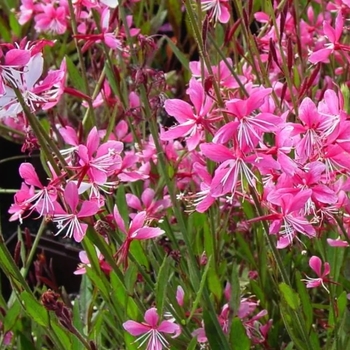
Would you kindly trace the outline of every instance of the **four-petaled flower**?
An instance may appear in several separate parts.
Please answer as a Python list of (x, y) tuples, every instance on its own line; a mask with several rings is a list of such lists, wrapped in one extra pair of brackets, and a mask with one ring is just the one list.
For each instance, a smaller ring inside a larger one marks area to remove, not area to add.
[(309, 261), (309, 265), (314, 272), (315, 272), (318, 277), (316, 278), (312, 278), (306, 275), (306, 279), (301, 280), (305, 282), (306, 282), (306, 287), (309, 288), (316, 288), (320, 286), (322, 286), (329, 294), (329, 291), (325, 285), (325, 284), (326, 283), (330, 281), (325, 277), (329, 275), (330, 271), (330, 266), (328, 262), (323, 263), (323, 270), (322, 267), (322, 262), (320, 258), (316, 256), (312, 256)]
[(73, 182), (69, 182), (66, 186), (64, 192), (64, 200), (67, 205), (68, 210), (64, 210), (58, 202), (54, 203), (55, 207), (54, 209), (53, 222), (57, 223), (57, 228), (60, 230), (55, 234), (57, 235), (65, 229), (67, 229), (65, 237), (73, 237), (76, 242), (81, 242), (85, 235), (88, 225), (85, 223), (80, 222), (80, 218), (86, 218), (90, 217), (94, 215), (98, 212), (99, 208), (96, 202), (92, 201), (83, 201), (80, 210), (77, 210), (79, 199), (77, 185)]
[(136, 340), (141, 342), (140, 345), (141, 346), (147, 342), (146, 350), (162, 350), (163, 348), (168, 349), (168, 342), (162, 333), (173, 334), (172, 338), (179, 336), (181, 332), (181, 329), (179, 325), (175, 324), (173, 320), (164, 320), (159, 323), (159, 317), (156, 308), (151, 308), (145, 312), (144, 318), (145, 322), (141, 323), (135, 321), (129, 320), (123, 324), (124, 329), (132, 335), (140, 337)]

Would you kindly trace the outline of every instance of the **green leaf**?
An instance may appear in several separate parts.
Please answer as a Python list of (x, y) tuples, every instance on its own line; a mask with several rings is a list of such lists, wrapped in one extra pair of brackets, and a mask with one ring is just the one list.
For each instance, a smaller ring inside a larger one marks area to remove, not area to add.
[(233, 315), (236, 316), (238, 312), (240, 304), (241, 296), (240, 285), (238, 273), (238, 267), (235, 261), (232, 265), (231, 282), (230, 280), (231, 288), (231, 295), (229, 303), (230, 307), (230, 308), (233, 312)]
[(70, 333), (61, 326), (54, 321), (53, 320), (50, 324), (52, 328), (52, 329), (56, 335), (64, 349), (72, 349), (72, 342), (70, 337)]
[(94, 270), (90, 268), (86, 268), (86, 271), (87, 275), (91, 280), (93, 285), (98, 288), (104, 299), (107, 300), (109, 299), (109, 288), (110, 290), (109, 284), (104, 275), (98, 275)]
[(6, 23), (3, 19), (4, 18), (0, 18), (0, 30), (2, 38), (4, 42), (10, 42), (12, 38), (9, 30)]
[(211, 257), (212, 256), (210, 256), (202, 276), (200, 283), (199, 289), (197, 292), (197, 294), (192, 306), (191, 313), (190, 311), (190, 316), (188, 317), (188, 321), (191, 319), (194, 313), (198, 306), (199, 302), (201, 299), (204, 287), (205, 287), (207, 276), (210, 267)]
[(82, 277), (79, 294), (79, 300), (78, 298), (80, 312), (83, 318), (84, 322), (86, 322), (86, 319), (90, 305), (92, 298), (92, 285), (90, 280), (85, 273)]
[(134, 337), (127, 332), (123, 332), (124, 334), (124, 340), (126, 345), (126, 349), (129, 350), (135, 350), (139, 349), (139, 345), (136, 341), (135, 343), (135, 337)]
[(213, 263), (213, 259), (212, 258), (208, 274), (208, 286), (210, 291), (214, 294), (217, 301), (220, 301), (223, 294), (223, 287), (215, 267)]
[(188, 345), (187, 349), (185, 350), (195, 350), (197, 346), (198, 342), (196, 337), (193, 337)]
[(144, 266), (144, 267), (147, 271), (149, 268), (149, 260), (146, 255), (142, 246), (142, 244), (140, 241), (136, 240), (135, 240), (131, 243), (129, 253), (137, 262), (140, 266)]
[(49, 325), (48, 311), (29, 293), (29, 292), (25, 291), (21, 293), (20, 298), (23, 302), (25, 310), (32, 319), (41, 326), (48, 327)]
[[(75, 302), (73, 308), (73, 324), (78, 331), (82, 334), (83, 334), (83, 326), (80, 313), (79, 303), (77, 302)], [(72, 350), (84, 350), (84, 347), (80, 340), (76, 337), (73, 337), (72, 342)]]
[(170, 258), (166, 255), (161, 266), (159, 272), (157, 280), (155, 287), (156, 295), (156, 302), (158, 313), (158, 314), (162, 316), (164, 307), (169, 278), (170, 272)]
[(117, 192), (116, 199), (116, 204), (119, 212), (121, 216), (124, 221), (126, 227), (130, 226), (129, 225), (129, 215), (128, 206), (126, 202), (126, 198), (124, 185), (120, 184)]
[(20, 38), (22, 35), (22, 26), (20, 25), (16, 16), (14, 13), (9, 13), (9, 19), (10, 27), (15, 35), (16, 36)]
[(127, 271), (125, 272), (124, 279), (125, 284), (127, 292), (131, 295), (134, 293), (135, 285), (137, 281), (138, 274), (138, 270), (136, 266), (134, 264), (130, 264), (128, 267)]
[(117, 86), (115, 77), (108, 63), (105, 68), (106, 68), (106, 73), (107, 79), (111, 87), (114, 94), (118, 96), (118, 88)]
[(247, 335), (246, 332), (245, 328), (242, 323), (242, 322), (238, 317), (234, 317), (232, 321), (232, 322), (230, 330), (230, 342), (233, 350), (249, 350), (250, 348), (250, 340)]
[(292, 319), (290, 310), (285, 303), (279, 303), (280, 313), (285, 327), (287, 331), (289, 336), (294, 343), (297, 349), (302, 350), (306, 349), (303, 342), (301, 341), (295, 332), (295, 327), (294, 329), (295, 324), (295, 320)]
[(217, 319), (217, 315), (213, 312), (215, 310), (208, 311), (206, 308), (203, 313), (203, 317), (204, 323), (205, 333), (208, 339), (209, 344), (211, 349), (230, 350), (227, 341), (223, 332), (220, 325), (219, 324)]
[(22, 309), (21, 306), (20, 302), (17, 298), (11, 307), (6, 313), (6, 315), (4, 319), (4, 332), (6, 332), (12, 329), (16, 323), (20, 314)]
[(21, 333), (19, 335), (19, 340), (18, 345), (19, 350), (37, 350), (37, 349), (33, 343), (31, 339), (30, 341), (27, 336), (25, 334)]
[(172, 41), (169, 37), (165, 37), (165, 38), (169, 45), (171, 49), (174, 54), (178, 59), (185, 69), (189, 70), (189, 61), (187, 57), (182, 53)]
[(81, 73), (77, 67), (72, 61), (69, 56), (66, 56), (66, 60), (68, 76), (70, 81), (71, 81), (73, 87), (82, 92), (86, 92), (85, 90), (85, 86), (83, 78)]
[(290, 286), (283, 282), (279, 286), (280, 291), (284, 299), (288, 305), (291, 309), (296, 310), (299, 308), (300, 304), (300, 299), (298, 295)]
[(296, 274), (296, 280), (297, 290), (300, 298), (304, 316), (306, 324), (307, 331), (308, 333), (311, 329), (313, 322), (313, 310), (311, 300), (308, 292), (304, 282), (301, 281), (302, 277), (299, 271), (297, 271)]

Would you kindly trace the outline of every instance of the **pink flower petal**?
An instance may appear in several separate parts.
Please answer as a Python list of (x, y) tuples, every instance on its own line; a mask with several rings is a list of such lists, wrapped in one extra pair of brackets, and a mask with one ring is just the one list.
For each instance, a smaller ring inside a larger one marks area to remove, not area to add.
[(26, 184), (35, 186), (39, 188), (43, 188), (43, 186), (40, 181), (38, 176), (33, 165), (30, 163), (22, 163), (19, 168), (19, 173), (21, 177), (22, 177)]
[(128, 333), (129, 333), (134, 336), (138, 336), (147, 332), (151, 329), (151, 327), (147, 325), (137, 322), (130, 320), (122, 324), (124, 328)]
[(228, 148), (222, 145), (211, 143), (205, 143), (200, 145), (200, 148), (203, 154), (211, 160), (215, 161), (216, 162), (223, 162), (230, 159), (236, 159)]
[(73, 213), (75, 214), (79, 199), (77, 185), (73, 182), (68, 182), (68, 183), (65, 188), (64, 193), (64, 198), (66, 202), (70, 208)]
[(173, 337), (174, 338), (180, 335), (181, 333), (181, 328), (176, 324), (172, 322), (168, 321), (162, 321), (158, 328), (158, 331), (161, 332), (170, 334), (174, 334)]
[(151, 328), (157, 329), (158, 325), (159, 317), (156, 308), (151, 308), (145, 312), (144, 319), (148, 324)]
[(320, 277), (322, 274), (321, 272), (322, 262), (320, 258), (316, 256), (312, 256), (309, 261), (309, 265), (316, 274)]
[(99, 208), (96, 202), (92, 201), (84, 201), (82, 204), (81, 208), (77, 215), (79, 217), (89, 217), (94, 215), (98, 212)]
[(140, 240), (149, 239), (160, 236), (161, 235), (165, 233), (165, 231), (159, 228), (143, 227), (136, 231), (135, 233), (131, 234), (131, 238), (134, 239)]
[(184, 101), (177, 99), (170, 99), (165, 101), (164, 106), (164, 107), (166, 111), (169, 115), (174, 117), (179, 123), (184, 123), (190, 119), (194, 119), (193, 110), (190, 104)]

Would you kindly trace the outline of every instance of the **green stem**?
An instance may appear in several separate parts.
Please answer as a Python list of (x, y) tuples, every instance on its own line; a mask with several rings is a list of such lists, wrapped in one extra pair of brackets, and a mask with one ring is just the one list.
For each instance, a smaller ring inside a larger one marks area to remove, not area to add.
[[(187, 248), (189, 273), (194, 292), (200, 289), (200, 273), (195, 255), (191, 247), (193, 246), (190, 240), (189, 233), (183, 216), (183, 212), (178, 200), (176, 198), (176, 189), (167, 172), (167, 167), (163, 149), (160, 144), (156, 120), (152, 115), (146, 93), (146, 88), (142, 85), (139, 89), (140, 89), (141, 98), (144, 104), (144, 108), (147, 119), (149, 123), (150, 129), (158, 155), (158, 168), (161, 175), (165, 180), (173, 206), (175, 216), (180, 227), (183, 239)], [(227, 340), (217, 319), (216, 311), (209, 295), (208, 289), (205, 287), (203, 291), (203, 297), (205, 301), (205, 304), (211, 316), (211, 320), (220, 340), (222, 350), (229, 350), (230, 348)]]
[[(1, 164), (11, 161), (21, 159), (26, 159), (29, 157), (26, 155), (20, 155), (16, 156), (10, 157), (3, 159), (0, 160), (0, 164)], [(37, 154), (35, 154), (30, 157), (39, 157), (39, 155)]]
[[(89, 96), (91, 96), (90, 91), (89, 85), (85, 68), (85, 65), (81, 49), (79, 45), (78, 40), (75, 36), (74, 40), (79, 60), (81, 72), (85, 87), (85, 93)], [(78, 34), (77, 29), (77, 24), (74, 12), (73, 3), (72, 5), (72, 0), (68, 0), (69, 11), (70, 13), (71, 23), (72, 29), (74, 36)], [(89, 114), (89, 125), (84, 125), (90, 129), (97, 124), (96, 123), (94, 112), (94, 109), (92, 103), (92, 99), (87, 100), (89, 106), (88, 110)]]
[[(291, 282), (288, 275), (286, 270), (281, 256), (278, 250), (275, 245), (274, 241), (272, 237), (269, 233), (269, 229), (266, 221), (262, 221), (262, 223), (264, 230), (263, 230), (270, 250), (275, 261), (283, 282), (292, 287)], [(306, 328), (304, 320), (301, 315), (299, 310), (292, 310), (299, 329), (299, 333), (303, 338), (303, 340), (307, 348), (308, 349), (312, 350), (312, 346), (308, 335), (306, 331)], [(250, 192), (252, 196), (257, 212), (259, 216), (263, 216), (264, 214), (254, 189), (250, 188)]]
[(40, 226), (35, 237), (35, 239), (32, 246), (27, 259), (25, 265), (21, 270), (21, 274), (25, 279), (28, 273), (32, 262), (39, 244), (41, 238), (43, 234), (46, 227), (46, 222), (44, 218), (41, 222)]

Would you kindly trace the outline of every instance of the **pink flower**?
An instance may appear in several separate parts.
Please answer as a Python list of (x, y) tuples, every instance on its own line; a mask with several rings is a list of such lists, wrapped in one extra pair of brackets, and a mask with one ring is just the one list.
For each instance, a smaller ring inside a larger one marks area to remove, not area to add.
[(31, 54), (29, 50), (15, 49), (17, 48), (11, 49), (4, 55), (3, 54), (0, 47), (0, 57), (3, 61), (0, 65), (0, 96), (6, 93), (5, 87), (5, 83), (9, 82), (13, 84), (17, 87), (16, 81), (16, 77), (18, 77), (21, 73), (21, 69), (28, 64), (31, 57)]
[(36, 7), (34, 3), (34, 0), (21, 0), (20, 12), (19, 14), (18, 21), (20, 25), (24, 25), (26, 23), (31, 19)]
[(9, 220), (9, 221), (13, 221), (18, 220), (22, 223), (23, 217), (22, 215), (31, 207), (31, 203), (27, 201), (35, 195), (35, 191), (34, 186), (28, 186), (24, 183), (22, 183), (21, 187), (14, 196), (14, 204), (10, 204), (12, 205), (8, 211), (9, 214), (12, 214)]
[(54, 204), (57, 199), (57, 187), (60, 183), (61, 178), (54, 177), (47, 186), (43, 186), (39, 179), (34, 167), (31, 163), (21, 163), (19, 170), (20, 175), (27, 185), (35, 186), (40, 190), (34, 195), (25, 200), (27, 204), (31, 203), (30, 210), (36, 209), (40, 212), (40, 216), (45, 215), (52, 215), (55, 209)]
[[(311, 198), (312, 192), (310, 189), (305, 189), (296, 194), (287, 193), (282, 196), (280, 193), (272, 192), (268, 195), (267, 200), (281, 208), (281, 213), (277, 214), (277, 219), (273, 221), (270, 227), (270, 234), (277, 234), (278, 236), (277, 248), (282, 249), (290, 245), (298, 232), (310, 238), (315, 236), (316, 232), (314, 228), (304, 216), (300, 215), (300, 211), (304, 208), (306, 202)], [(273, 213), (271, 217), (275, 216)]]
[[(87, 255), (86, 251), (80, 251), (79, 254), (79, 258), (81, 262), (78, 266), (77, 270), (73, 272), (75, 275), (79, 275), (87, 273), (86, 272), (86, 267), (90, 267), (91, 266), (90, 261)], [(101, 271), (102, 271), (107, 274), (109, 274), (110, 273), (112, 269), (110, 265), (105, 261), (104, 257), (100, 251), (96, 248), (95, 247), (96, 251), (98, 260), (100, 265)]]
[(75, 242), (81, 242), (85, 235), (88, 225), (80, 222), (80, 219), (90, 217), (96, 214), (99, 209), (97, 203), (92, 201), (83, 201), (80, 210), (77, 210), (79, 200), (78, 193), (77, 185), (73, 182), (69, 182), (66, 186), (64, 193), (64, 200), (68, 210), (64, 210), (56, 201), (55, 204), (55, 208), (53, 218), (53, 222), (57, 222), (57, 228), (60, 230), (55, 234), (57, 235), (63, 231), (63, 230), (67, 229), (65, 237), (74, 237)]
[(314, 64), (321, 62), (325, 63), (329, 62), (329, 57), (334, 51), (338, 50), (349, 51), (350, 47), (347, 46), (340, 43), (339, 41), (343, 31), (344, 26), (343, 23), (342, 11), (339, 11), (335, 21), (335, 28), (331, 27), (331, 25), (326, 21), (323, 22), (323, 31), (325, 36), (329, 41), (329, 43), (325, 44), (323, 49), (313, 52), (309, 57), (309, 61)]
[(90, 132), (87, 138), (86, 145), (79, 145), (78, 148), (77, 153), (80, 158), (79, 162), (80, 166), (74, 167), (80, 171), (79, 180), (81, 182), (85, 175), (88, 175), (90, 181), (99, 185), (104, 185), (107, 181), (108, 176), (112, 175), (116, 169), (120, 169), (122, 161), (120, 154), (123, 149), (123, 144), (118, 141), (108, 141), (100, 145), (100, 139), (96, 126)]
[(309, 265), (314, 272), (315, 272), (318, 277), (316, 278), (311, 278), (307, 276), (306, 275), (307, 279), (303, 279), (302, 281), (306, 282), (306, 287), (309, 288), (316, 288), (320, 286), (322, 286), (329, 294), (329, 291), (325, 285), (324, 282), (328, 282), (330, 281), (326, 279), (327, 274), (328, 276), (330, 272), (330, 266), (328, 262), (323, 263), (323, 272), (322, 269), (322, 262), (320, 258), (316, 256), (312, 256), (309, 261)]
[(228, 7), (228, 0), (201, 0), (201, 7), (203, 11), (210, 11), (209, 17), (212, 19), (216, 22), (226, 23), (229, 21), (230, 17), (230, 13)]
[(332, 247), (349, 247), (349, 243), (347, 241), (341, 240), (341, 237), (339, 237), (336, 239), (327, 238), (327, 243)]
[(176, 299), (178, 304), (182, 307), (184, 304), (184, 299), (185, 293), (182, 287), (179, 285), (177, 288), (176, 295)]
[[(141, 196), (141, 202), (138, 197), (133, 194), (126, 194), (126, 201), (129, 207), (139, 211), (144, 211), (147, 213), (147, 217), (151, 219), (159, 219), (164, 211), (171, 206), (170, 196), (168, 195), (163, 196), (163, 199), (159, 200), (154, 199), (155, 195), (155, 191), (150, 188), (146, 188), (143, 192)], [(130, 214), (131, 219), (137, 214)]]
[[(30, 58), (23, 72), (12, 70), (10, 80), (13, 85), (19, 89), (25, 102), (31, 111), (35, 112), (40, 109), (48, 109), (57, 104), (59, 99), (63, 92), (63, 87), (65, 76), (65, 62), (63, 61), (60, 70), (50, 71), (42, 82), (38, 82), (43, 72), (44, 64), (42, 53), (39, 52)], [(0, 118), (7, 116), (15, 117), (19, 114), (23, 112), (23, 108), (17, 98), (15, 91), (9, 86), (5, 86), (5, 93), (0, 98)]]
[(40, 7), (42, 12), (38, 13), (35, 17), (35, 29), (39, 32), (51, 32), (54, 34), (64, 34), (67, 29), (68, 20), (67, 22), (68, 9), (64, 6), (64, 2), (60, 0), (60, 6), (55, 6), (49, 3)]
[(186, 139), (188, 150), (193, 151), (204, 138), (204, 130), (210, 130), (210, 123), (216, 120), (210, 118), (210, 114), (214, 101), (208, 96), (206, 94), (200, 82), (193, 78), (189, 82), (189, 88), (187, 91), (194, 108), (187, 102), (177, 99), (170, 99), (165, 101), (164, 107), (168, 114), (174, 117), (181, 124), (171, 127), (169, 130), (162, 133), (160, 138), (164, 141), (169, 141), (183, 136)]
[(197, 162), (193, 165), (193, 169), (196, 174), (200, 179), (200, 191), (190, 197), (194, 198), (193, 203), (195, 207), (196, 211), (202, 213), (208, 210), (210, 206), (214, 203), (216, 199), (211, 193), (211, 187), (212, 179), (211, 175), (207, 172), (206, 167)]
[(203, 143), (200, 147), (203, 154), (211, 160), (218, 162), (222, 162), (215, 171), (215, 174), (210, 186), (212, 197), (218, 197), (224, 195), (230, 192), (234, 194), (240, 180), (242, 186), (245, 179), (253, 187), (255, 186), (256, 176), (248, 166), (247, 163), (253, 162), (238, 149), (229, 149), (223, 145), (211, 143)]
[(263, 132), (271, 132), (275, 131), (277, 126), (284, 121), (279, 117), (267, 112), (259, 113), (253, 112), (263, 105), (265, 99), (270, 95), (272, 90), (259, 87), (253, 89), (247, 99), (243, 100), (235, 98), (226, 102), (227, 113), (235, 117), (235, 120), (226, 124), (217, 131), (213, 139), (213, 143), (226, 143), (234, 137), (237, 138), (239, 146), (242, 149), (247, 146), (252, 150), (255, 148), (259, 141), (262, 142)]
[(83, 51), (84, 51), (95, 42), (100, 42), (102, 39), (106, 45), (112, 49), (116, 49), (121, 50), (123, 49), (121, 41), (117, 39), (113, 31), (109, 31), (110, 23), (110, 17), (111, 11), (107, 6), (103, 11), (101, 15), (101, 20), (100, 25), (102, 33), (96, 34), (76, 34), (75, 37), (81, 39), (85, 39), (86, 43), (84, 46)]
[(162, 333), (171, 334), (173, 339), (181, 334), (181, 329), (173, 320), (163, 321), (159, 324), (159, 318), (156, 307), (151, 309), (147, 310), (144, 316), (145, 322), (141, 323), (130, 320), (123, 324), (124, 329), (129, 333), (134, 336), (139, 336), (136, 340), (141, 342), (139, 347), (140, 347), (147, 342), (146, 350), (160, 350), (168, 348), (168, 342)]
[(127, 265), (127, 261), (129, 249), (131, 244), (133, 240), (142, 240), (154, 238), (160, 236), (165, 232), (162, 229), (154, 227), (150, 227), (146, 225), (147, 213), (144, 211), (138, 213), (133, 219), (130, 224), (128, 228), (125, 225), (123, 218), (122, 218), (116, 205), (114, 207), (113, 216), (118, 228), (122, 233), (126, 235), (126, 238), (124, 242), (120, 247), (116, 255), (120, 254), (118, 262), (123, 261), (126, 269)]

